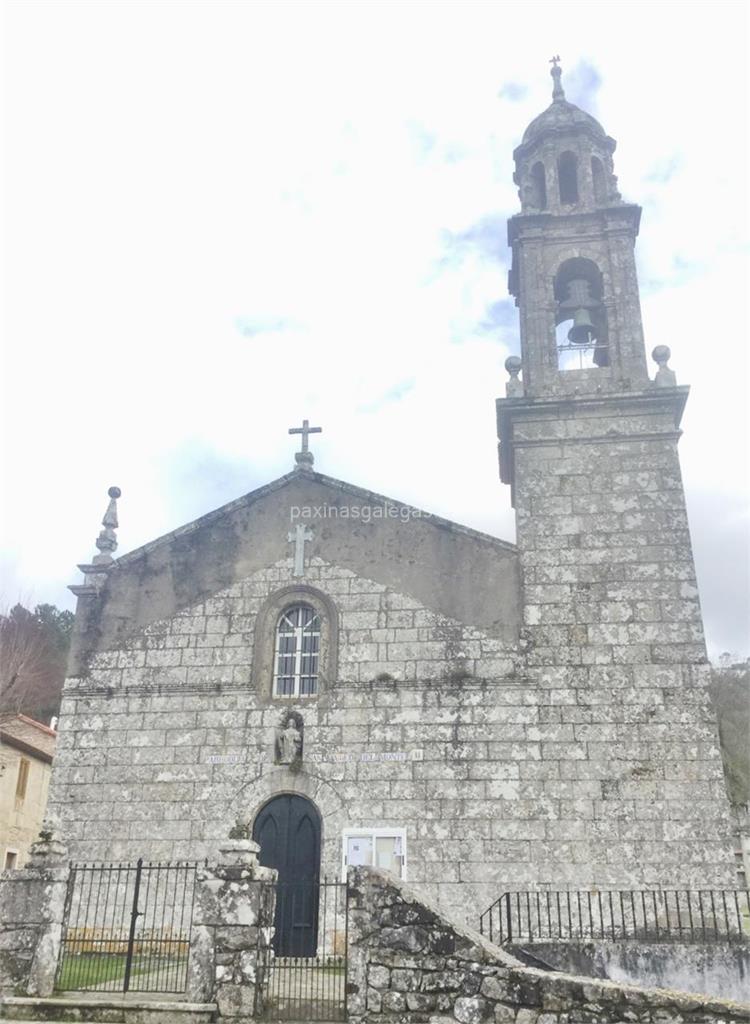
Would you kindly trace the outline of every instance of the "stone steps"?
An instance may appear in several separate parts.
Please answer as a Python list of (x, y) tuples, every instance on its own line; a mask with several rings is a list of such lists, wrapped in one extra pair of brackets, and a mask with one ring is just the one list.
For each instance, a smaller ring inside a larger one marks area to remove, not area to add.
[(131, 996), (101, 997), (69, 995), (49, 998), (7, 997), (0, 998), (0, 1024), (22, 1021), (26, 1024), (48, 1024), (52, 1021), (92, 1024), (211, 1024), (215, 1017), (217, 1008), (215, 1003), (192, 1003), (183, 1001), (136, 999)]

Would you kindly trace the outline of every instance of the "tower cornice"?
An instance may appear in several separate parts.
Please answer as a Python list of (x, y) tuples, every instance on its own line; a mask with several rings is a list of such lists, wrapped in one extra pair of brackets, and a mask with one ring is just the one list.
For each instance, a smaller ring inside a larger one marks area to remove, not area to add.
[(500, 398), (496, 400), (497, 429), (501, 480), (511, 486), (511, 497), (514, 505), (515, 453), (519, 448), (622, 443), (628, 441), (678, 440), (681, 435), (680, 424), (690, 390), (688, 386), (663, 388), (652, 385), (646, 390), (565, 396)]
[(507, 219), (507, 236), (509, 245), (520, 239), (526, 230), (534, 236), (549, 238), (550, 228), (560, 232), (562, 237), (566, 237), (561, 230), (567, 227), (570, 235), (577, 234), (587, 223), (597, 230), (601, 230), (603, 220), (606, 231), (612, 229), (611, 222), (615, 220), (624, 221), (627, 229), (631, 230), (636, 237), (639, 231), (642, 209), (639, 205), (630, 203), (618, 203), (610, 206), (589, 210), (572, 210), (564, 214), (547, 212), (541, 213), (518, 213)]

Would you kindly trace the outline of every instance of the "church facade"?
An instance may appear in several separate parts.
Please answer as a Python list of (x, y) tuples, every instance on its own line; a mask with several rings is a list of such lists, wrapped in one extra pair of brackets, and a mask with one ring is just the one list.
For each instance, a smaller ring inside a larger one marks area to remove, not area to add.
[(54, 767), (51, 801), (76, 860), (196, 859), (211, 855), (238, 820), (261, 843), (261, 858), (287, 880), (338, 877), (347, 864), (375, 864), (422, 886), (448, 910), (471, 922), (504, 890), (550, 888), (732, 887), (735, 882), (730, 815), (708, 689), (708, 667), (677, 450), (687, 388), (677, 386), (666, 347), (655, 348), (656, 377), (649, 379), (633, 255), (641, 210), (619, 197), (612, 159), (615, 143), (594, 119), (566, 100), (555, 63), (553, 102), (528, 128), (514, 155), (522, 211), (508, 222), (513, 259), (509, 285), (520, 311), (521, 356), (508, 359), (507, 395), (497, 403), (501, 474), (517, 512), (517, 544), (510, 544), (315, 472), (306, 422), (295, 467), (288, 475), (114, 561), (117, 489), (113, 489), (94, 563), (84, 566)]

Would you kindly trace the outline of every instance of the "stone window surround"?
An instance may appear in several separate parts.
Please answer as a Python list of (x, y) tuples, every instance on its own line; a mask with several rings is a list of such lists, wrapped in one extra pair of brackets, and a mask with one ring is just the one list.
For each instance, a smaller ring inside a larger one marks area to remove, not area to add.
[(302, 704), (319, 698), (334, 683), (337, 676), (339, 621), (338, 609), (330, 597), (319, 590), (304, 583), (296, 583), (281, 588), (271, 593), (265, 600), (256, 617), (254, 636), (254, 650), (251, 677), (252, 685), (258, 697), (271, 703), (288, 706), (290, 702), (290, 697), (276, 697), (273, 692), (274, 666), (276, 639), (276, 629), (279, 617), (285, 609), (295, 604), (304, 603), (314, 608), (320, 619), (320, 646), (318, 666), (318, 694), (298, 699)]

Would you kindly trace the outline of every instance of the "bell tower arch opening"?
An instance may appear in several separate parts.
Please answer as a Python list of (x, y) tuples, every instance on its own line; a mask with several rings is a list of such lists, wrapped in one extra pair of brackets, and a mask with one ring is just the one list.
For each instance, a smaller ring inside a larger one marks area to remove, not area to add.
[(531, 202), (540, 210), (546, 210), (547, 204), (546, 174), (544, 165), (541, 161), (537, 161), (533, 166), (531, 170)]
[(559, 155), (557, 163), (559, 194), (561, 205), (572, 205), (578, 203), (579, 199), (578, 174), (578, 159), (574, 152), (568, 151), (563, 152)]
[(605, 202), (607, 197), (607, 191), (604, 167), (601, 160), (596, 156), (591, 156), (591, 163), (592, 185), (595, 204), (601, 204)]
[(555, 319), (558, 367), (561, 371), (609, 366), (606, 311), (603, 301), (603, 277), (597, 265), (591, 259), (576, 257), (565, 261), (559, 268), (555, 277), (553, 289), (556, 303)]

